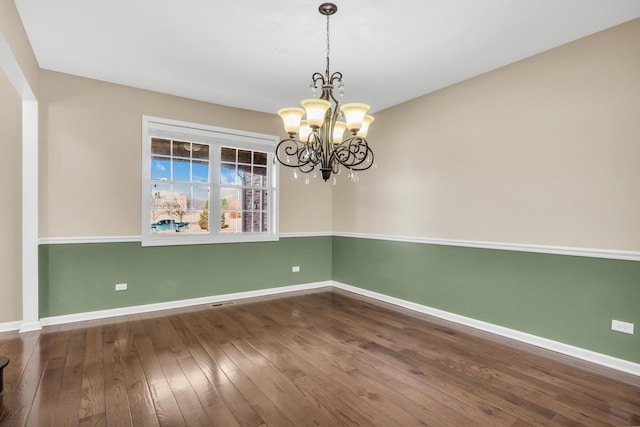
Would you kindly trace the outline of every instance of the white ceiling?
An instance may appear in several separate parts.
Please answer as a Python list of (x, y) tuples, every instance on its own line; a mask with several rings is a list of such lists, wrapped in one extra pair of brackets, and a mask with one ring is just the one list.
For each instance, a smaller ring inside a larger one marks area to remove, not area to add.
[[(41, 68), (220, 104), (273, 113), (283, 106), (298, 105), (300, 99), (310, 97), (308, 86), (312, 72), (325, 72), (326, 18), (318, 13), (318, 0), (54, 0), (14, 0)], [(331, 71), (342, 71), (345, 82), (345, 102), (367, 102), (375, 112), (640, 16), (640, 0), (337, 0), (338, 12), (331, 19)]]

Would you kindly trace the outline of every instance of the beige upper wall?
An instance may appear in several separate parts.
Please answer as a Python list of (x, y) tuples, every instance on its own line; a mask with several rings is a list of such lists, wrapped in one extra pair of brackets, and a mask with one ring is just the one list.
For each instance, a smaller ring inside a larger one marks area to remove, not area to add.
[[(274, 135), (283, 134), (278, 116), (211, 104), (49, 71), (40, 71), (40, 90), (41, 137), (40, 156), (40, 238), (53, 238), (115, 236), (139, 236), (141, 232), (140, 216), (141, 200), (141, 119), (145, 115)], [(291, 182), (288, 171), (283, 171), (280, 190), (280, 232), (331, 231), (331, 189), (316, 183), (306, 186), (300, 182)]]
[(362, 174), (360, 184), (335, 187), (334, 194), (334, 231), (418, 237), (640, 251), (640, 166), (640, 19), (627, 23), (378, 113), (369, 135), (380, 168)]
[(0, 323), (14, 321), (22, 320), (21, 253), (22, 243), (21, 176), (21, 127), (22, 101), (2, 70), (0, 69), (0, 181), (2, 188), (3, 224), (5, 224), (0, 241)]

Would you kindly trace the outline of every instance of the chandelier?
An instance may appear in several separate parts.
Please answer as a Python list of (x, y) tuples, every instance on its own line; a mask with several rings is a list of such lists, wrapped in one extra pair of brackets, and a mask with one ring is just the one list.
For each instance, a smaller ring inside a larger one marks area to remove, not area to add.
[(326, 32), (327, 39), (326, 60), (326, 69), (324, 74), (316, 72), (312, 76), (310, 86), (314, 97), (317, 89), (321, 88), (320, 97), (301, 100), (303, 108), (291, 107), (279, 110), (278, 115), (282, 118), (288, 137), (280, 141), (276, 148), (276, 158), (283, 165), (294, 169), (292, 179), (297, 179), (299, 171), (307, 175), (305, 181), (309, 182), (309, 173), (313, 172), (315, 176), (319, 170), (323, 178), (326, 182), (333, 175), (333, 184), (336, 184), (336, 175), (340, 173), (342, 167), (349, 169), (348, 178), (354, 182), (358, 181), (357, 171), (365, 170), (375, 165), (373, 152), (368, 145), (366, 138), (369, 126), (374, 120), (373, 116), (367, 114), (370, 105), (359, 103), (340, 104), (333, 94), (334, 85), (340, 89), (340, 97), (345, 93), (342, 73), (338, 72), (330, 73), (330, 40), (329, 17), (337, 12), (337, 6), (332, 3), (324, 3), (319, 6), (319, 12), (327, 17)]

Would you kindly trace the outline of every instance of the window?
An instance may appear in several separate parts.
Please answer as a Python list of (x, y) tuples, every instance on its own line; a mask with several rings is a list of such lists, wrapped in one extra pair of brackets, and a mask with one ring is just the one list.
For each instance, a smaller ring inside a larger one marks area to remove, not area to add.
[(158, 245), (266, 241), (278, 239), (277, 220), (277, 192), (276, 167), (273, 161), (273, 151), (278, 137), (144, 116), (143, 120), (142, 239), (142, 245)]

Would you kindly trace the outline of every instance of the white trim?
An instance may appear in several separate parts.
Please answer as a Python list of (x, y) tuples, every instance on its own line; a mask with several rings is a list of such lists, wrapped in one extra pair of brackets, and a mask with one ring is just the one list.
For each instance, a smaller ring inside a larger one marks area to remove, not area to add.
[(22, 279), (22, 308), (23, 326), (21, 331), (39, 329), (38, 312), (38, 200), (39, 193), (38, 178), (39, 122), (37, 98), (4, 36), (0, 32), (0, 67), (5, 73), (22, 100), (22, 135), (21, 148), (22, 160), (21, 189), (22, 199), (21, 209), (22, 257), (21, 271)]
[[(40, 245), (74, 244), (97, 243), (141, 243), (141, 236), (132, 235), (130, 236), (99, 236), (77, 237), (63, 237), (41, 238), (38, 240)], [(301, 232), (296, 233), (280, 233), (280, 238), (313, 237), (332, 237), (332, 232), (311, 232), (307, 233)]]
[(312, 290), (331, 287), (331, 281), (318, 282), (258, 290), (189, 299), (150, 304), (89, 312), (49, 317), (40, 319), (42, 325), (47, 326), (119, 316), (151, 312), (192, 306), (244, 299), (275, 295), (292, 292)]
[(417, 312), (429, 315), (505, 337), (563, 354), (600, 365), (635, 375), (640, 376), (640, 364), (617, 358), (581, 348), (493, 324), (408, 301), (371, 291), (334, 281), (330, 281), (333, 287), (405, 308)]
[(8, 322), (0, 323), (0, 333), (20, 330), (21, 327), (23, 323), (22, 321), (15, 321), (11, 322)]
[(22, 249), (22, 310), (23, 324), (19, 332), (23, 332), (40, 329), (39, 319), (39, 283), (38, 260), (38, 232), (39, 228), (38, 209), (39, 188), (38, 179), (39, 171), (38, 150), (39, 129), (38, 124), (39, 118), (37, 101), (23, 100), (22, 105)]
[[(313, 237), (345, 237), (403, 242), (476, 248), (551, 254), (558, 255), (564, 255), (636, 261), (640, 261), (640, 252), (568, 247), (545, 246), (537, 245), (455, 240), (410, 237), (355, 233), (335, 232), (323, 231), (325, 232), (290, 232), (280, 233), (280, 238)], [(65, 244), (100, 243), (141, 242), (141, 236), (92, 236), (88, 237), (69, 237), (41, 238), (38, 244)]]
[(100, 243), (116, 243), (141, 242), (141, 236), (89, 236), (87, 237), (64, 237), (42, 238), (39, 239), (39, 244), (43, 245), (70, 244)]
[(286, 233), (280, 233), (280, 237), (283, 238), (287, 238), (308, 237), (332, 237), (334, 233), (330, 232), (288, 232)]
[(42, 325), (40, 321), (34, 321), (30, 322), (24, 321), (26, 322), (22, 322), (19, 332), (22, 333), (34, 331), (38, 331), (42, 329)]
[(640, 252), (615, 250), (570, 247), (552, 246), (525, 244), (490, 242), (445, 239), (427, 238), (383, 235), (340, 232), (335, 232), (332, 236), (394, 241), (401, 242), (464, 247), (490, 249), (551, 254), (613, 259), (636, 261), (640, 261)]

